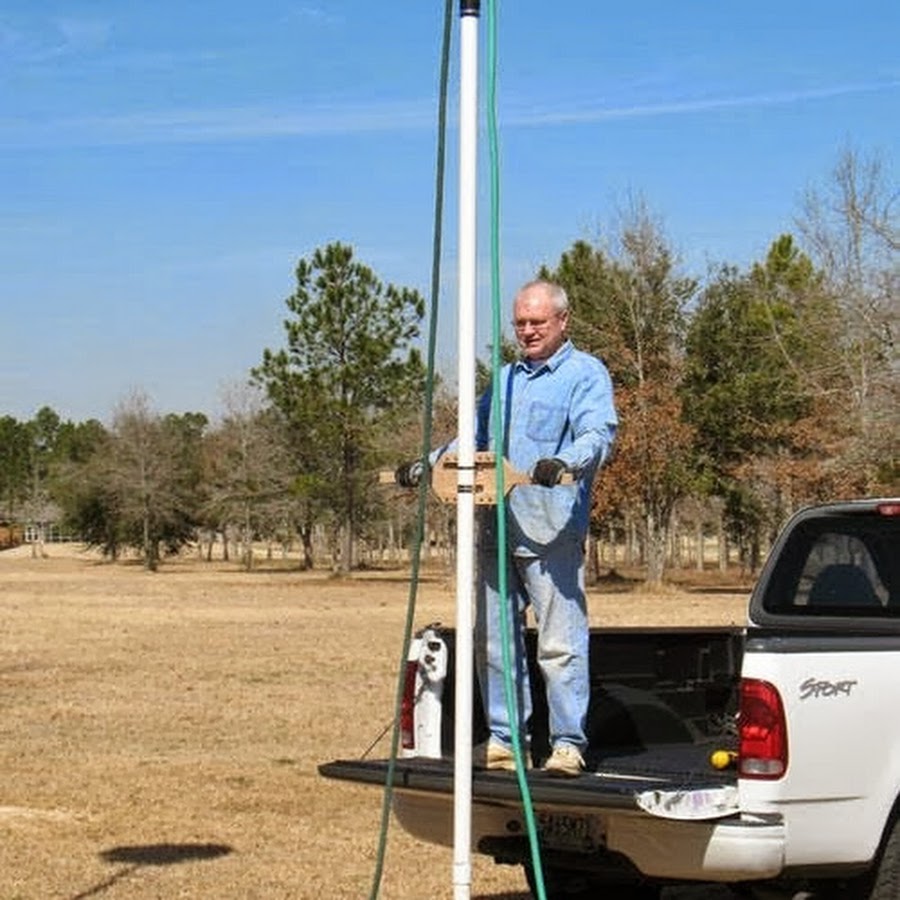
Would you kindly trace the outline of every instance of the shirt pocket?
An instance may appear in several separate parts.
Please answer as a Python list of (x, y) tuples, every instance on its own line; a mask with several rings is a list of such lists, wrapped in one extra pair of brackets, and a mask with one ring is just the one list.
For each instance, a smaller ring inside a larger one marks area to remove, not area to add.
[(534, 403), (530, 408), (526, 428), (528, 438), (544, 446), (550, 445), (555, 449), (561, 442), (567, 423), (566, 411), (558, 406), (553, 406), (543, 403)]

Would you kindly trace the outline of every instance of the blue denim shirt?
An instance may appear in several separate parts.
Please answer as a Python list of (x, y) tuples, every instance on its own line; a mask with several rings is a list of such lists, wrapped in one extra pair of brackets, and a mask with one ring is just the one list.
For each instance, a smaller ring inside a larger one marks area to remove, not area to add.
[[(576, 349), (569, 340), (548, 360), (534, 367), (524, 359), (504, 367), (500, 373), (501, 411), (503, 422), (503, 454), (516, 470), (529, 473), (540, 458), (553, 457), (560, 459), (576, 474), (576, 483), (549, 488), (538, 485), (518, 485), (507, 497), (508, 545), (515, 555), (540, 556), (544, 548), (557, 541), (584, 541), (589, 526), (592, 480), (613, 444), (617, 423), (611, 378), (605, 366), (598, 358)], [(478, 401), (476, 450), (495, 450), (490, 388)], [(482, 516), (482, 543), (497, 545), (491, 541), (493, 509), (490, 516)]]

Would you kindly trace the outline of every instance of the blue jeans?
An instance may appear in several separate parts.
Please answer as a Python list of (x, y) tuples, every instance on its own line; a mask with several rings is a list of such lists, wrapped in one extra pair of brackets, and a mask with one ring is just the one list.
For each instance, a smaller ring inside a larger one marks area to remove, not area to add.
[(476, 591), (475, 654), (479, 683), (489, 729), (493, 738), (507, 746), (512, 742), (512, 729), (505, 695), (501, 623), (502, 610), (508, 615), (511, 663), (514, 673), (516, 717), (523, 746), (527, 741), (527, 725), (532, 711), (529, 679), (524, 646), (524, 615), (528, 605), (532, 607), (537, 629), (537, 660), (545, 685), (549, 710), (549, 732), (551, 748), (561, 743), (569, 744), (583, 753), (587, 745), (585, 730), (590, 688), (588, 658), (589, 635), (584, 587), (584, 557), (581, 542), (561, 541), (552, 545), (542, 557), (506, 556), (508, 598), (501, 598), (498, 593), (498, 566), (496, 546), (482, 547), (479, 555), (480, 573)]

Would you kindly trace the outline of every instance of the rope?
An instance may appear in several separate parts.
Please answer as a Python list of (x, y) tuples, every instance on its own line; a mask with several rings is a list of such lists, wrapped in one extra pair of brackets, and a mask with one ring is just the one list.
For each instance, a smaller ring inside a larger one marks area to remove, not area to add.
[(395, 695), (394, 724), (382, 808), (376, 864), (369, 900), (377, 900), (382, 879), (393, 793), (393, 785), (400, 734), (400, 714), (405, 686), (405, 668), (411, 642), (417, 596), (426, 507), (429, 486), (428, 459), (432, 438), (433, 401), (441, 253), (445, 160), (447, 95), (453, 0), (445, 0), (441, 63), (439, 85), (438, 131), (436, 164), (432, 264), (430, 322), (427, 357), (425, 404), (423, 415), (422, 461), (424, 469), (419, 485), (416, 525), (413, 541), (412, 567), (407, 609)]

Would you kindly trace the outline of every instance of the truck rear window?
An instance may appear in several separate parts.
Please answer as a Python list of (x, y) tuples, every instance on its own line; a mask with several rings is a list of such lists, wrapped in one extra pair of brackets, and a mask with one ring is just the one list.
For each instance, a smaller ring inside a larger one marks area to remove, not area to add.
[(774, 565), (764, 585), (762, 607), (767, 613), (818, 616), (851, 616), (900, 618), (900, 516), (883, 516), (873, 511), (864, 513), (822, 515), (797, 522), (776, 554)]

